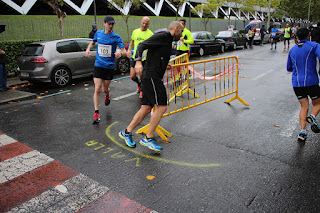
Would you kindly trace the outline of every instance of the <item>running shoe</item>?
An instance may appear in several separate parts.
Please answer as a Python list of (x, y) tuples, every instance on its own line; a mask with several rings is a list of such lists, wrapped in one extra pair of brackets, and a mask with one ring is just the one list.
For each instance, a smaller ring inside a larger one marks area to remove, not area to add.
[(119, 137), (125, 140), (126, 145), (129, 147), (136, 147), (136, 143), (132, 140), (132, 133), (127, 134), (126, 135), (125, 130), (123, 130), (119, 132)]
[(311, 126), (311, 130), (316, 133), (319, 133), (320, 131), (320, 127), (316, 119), (313, 115), (310, 114), (306, 119), (307, 121)]
[(147, 137), (145, 136), (140, 140), (140, 144), (147, 147), (152, 150), (155, 151), (161, 151), (163, 148), (161, 146), (157, 145), (155, 140), (152, 138), (147, 139)]
[(289, 52), (290, 47), (289, 49), (289, 45), (287, 49)]
[(275, 44), (275, 49), (276, 51), (277, 47)]
[(271, 50), (273, 50), (273, 47), (271, 47)]
[(137, 86), (137, 88), (136, 92), (139, 93), (141, 90), (141, 86)]
[(96, 124), (100, 122), (100, 117), (99, 113), (94, 113), (93, 120), (93, 124)]
[(307, 134), (303, 132), (300, 132), (298, 136), (298, 140), (303, 141), (305, 141), (307, 138)]
[(142, 99), (143, 95), (143, 92), (141, 91), (140, 90), (139, 99)]
[(109, 93), (105, 95), (105, 104), (107, 107), (110, 103), (110, 91)]

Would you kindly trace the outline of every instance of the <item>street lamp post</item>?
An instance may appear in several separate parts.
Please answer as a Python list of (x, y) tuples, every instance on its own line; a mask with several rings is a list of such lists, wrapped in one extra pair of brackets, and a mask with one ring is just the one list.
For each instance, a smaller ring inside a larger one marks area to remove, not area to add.
[(94, 1), (94, 14), (95, 20), (95, 24), (97, 24), (96, 17), (96, 4), (95, 0)]
[(268, 13), (268, 18), (267, 29), (269, 29), (270, 25), (270, 10), (271, 4), (271, 0), (269, 0)]
[(308, 15), (308, 20), (310, 23), (310, 12), (311, 4), (311, 0), (309, 2)]

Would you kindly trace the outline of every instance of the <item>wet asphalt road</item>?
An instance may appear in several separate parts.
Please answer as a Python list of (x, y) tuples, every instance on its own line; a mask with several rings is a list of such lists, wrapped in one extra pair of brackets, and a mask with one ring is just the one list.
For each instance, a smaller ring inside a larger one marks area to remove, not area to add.
[[(239, 96), (251, 106), (245, 106), (237, 100), (228, 105), (223, 102), (233, 96), (225, 97), (162, 119), (161, 126), (172, 133), (171, 143), (167, 144), (159, 142), (165, 149), (159, 154), (139, 145), (134, 149), (126, 148), (117, 133), (127, 126), (140, 106), (135, 84), (128, 77), (119, 75), (114, 78), (126, 77), (111, 83), (111, 104), (107, 107), (102, 105), (100, 110), (101, 120), (100, 125), (92, 125), (93, 108), (92, 97), (94, 89), (92, 79), (83, 79), (63, 89), (69, 91), (59, 95), (7, 105), (0, 106), (0, 131), (80, 172), (119, 193), (158, 212), (320, 212), (320, 188), (319, 184), (320, 152), (319, 136), (309, 130), (308, 138), (306, 144), (296, 141), (300, 126), (298, 121), (299, 105), (291, 86), (291, 75), (286, 72), (287, 52), (283, 52), (281, 43), (276, 51), (270, 51), (269, 45), (255, 46), (253, 50), (240, 49), (219, 55), (215, 54), (201, 59), (233, 55), (238, 56), (241, 65), (239, 83)], [(43, 95), (61, 91), (59, 89), (42, 86), (32, 86), (28, 89)], [(143, 136), (133, 135), (136, 142)], [(154, 180), (148, 180), (146, 176), (154, 176)], [(149, 123), (146, 119), (139, 127)], [(191, 60), (200, 60), (196, 56)]]

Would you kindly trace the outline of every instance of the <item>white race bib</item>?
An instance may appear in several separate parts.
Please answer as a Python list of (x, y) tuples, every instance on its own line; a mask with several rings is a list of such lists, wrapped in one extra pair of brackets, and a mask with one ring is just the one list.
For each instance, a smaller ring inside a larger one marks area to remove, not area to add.
[(108, 45), (98, 44), (98, 52), (99, 56), (104, 57), (111, 57), (112, 50), (111, 45)]
[(270, 35), (275, 36), (276, 36), (276, 33), (273, 33)]
[(182, 47), (183, 46), (183, 42), (182, 41), (178, 41), (177, 43), (177, 47), (178, 46)]

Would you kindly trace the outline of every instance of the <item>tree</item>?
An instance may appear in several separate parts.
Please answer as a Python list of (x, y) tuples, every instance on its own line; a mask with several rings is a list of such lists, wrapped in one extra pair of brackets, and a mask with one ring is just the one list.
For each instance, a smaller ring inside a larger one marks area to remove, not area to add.
[[(282, 10), (286, 11), (286, 16), (291, 17), (305, 19), (309, 18), (308, 17), (308, 15), (309, 1), (291, 0), (281, 0), (280, 7)], [(320, 1), (318, 0), (311, 0), (311, 4), (310, 19), (311, 20), (315, 22), (320, 21), (320, 12), (319, 14), (320, 8)]]
[(176, 21), (178, 18), (178, 12), (179, 8), (183, 5), (184, 1), (185, 0), (169, 0), (169, 1), (176, 9)]
[(58, 17), (58, 21), (59, 37), (63, 37), (63, 19), (68, 15), (60, 9), (64, 5), (63, 0), (42, 0), (46, 3), (52, 8), (54, 12)]
[(212, 14), (213, 10), (214, 12), (220, 4), (221, 3), (217, 0), (207, 0), (208, 4), (198, 4), (192, 11), (195, 15), (200, 14), (202, 14), (202, 16), (201, 20), (204, 25), (205, 31), (207, 30), (207, 25), (211, 18), (214, 18), (214, 15)]
[[(146, 0), (113, 0), (114, 3), (121, 8), (129, 7), (129, 10), (125, 13), (121, 11), (121, 15), (126, 24), (127, 34), (127, 41), (130, 41), (129, 25), (128, 22), (131, 15), (131, 12), (140, 8), (141, 4)], [(112, 4), (110, 7), (114, 7)]]

